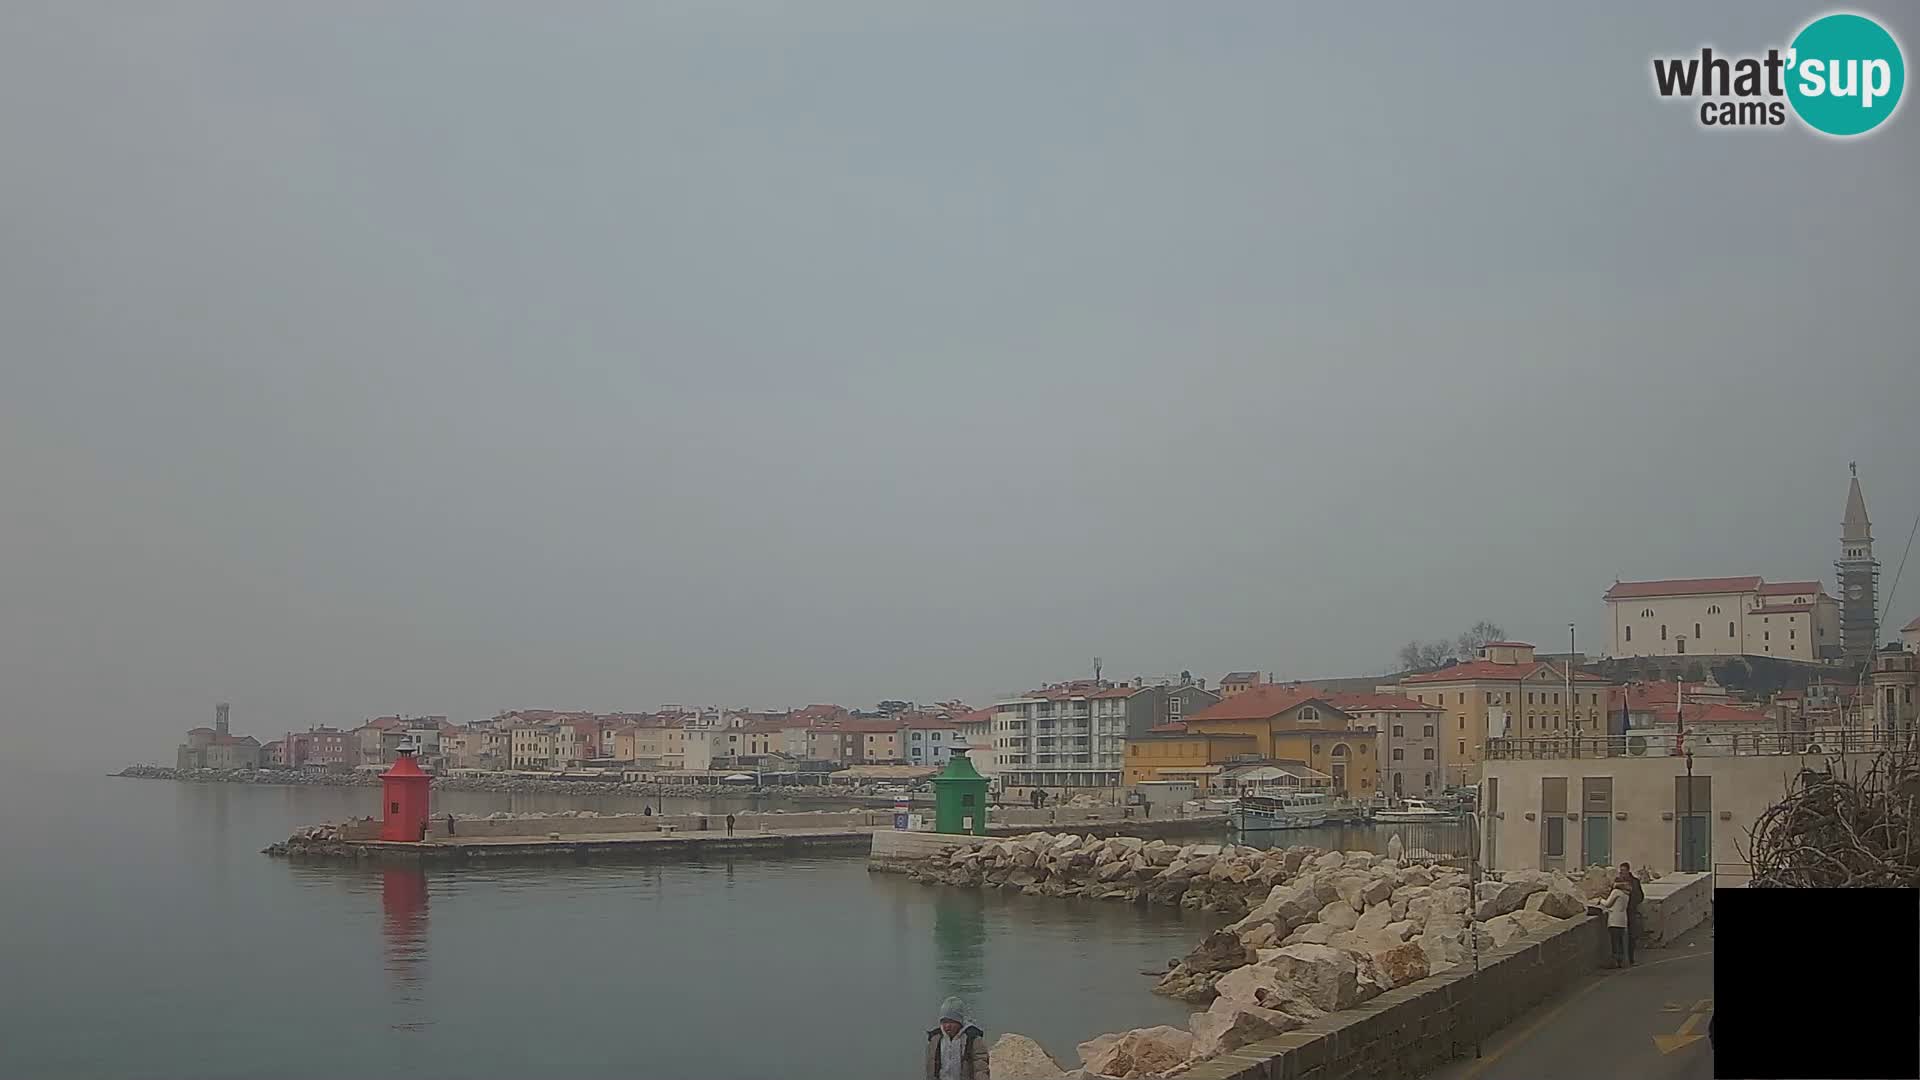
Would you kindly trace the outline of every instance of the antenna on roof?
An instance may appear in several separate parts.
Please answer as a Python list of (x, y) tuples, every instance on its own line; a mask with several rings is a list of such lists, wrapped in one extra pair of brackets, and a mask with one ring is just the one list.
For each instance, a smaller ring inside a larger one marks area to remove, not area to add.
[(1092, 657), (1093, 669), (1093, 678), (1096, 683), (1100, 680), (1103, 664), (1102, 658), (1098, 656)]

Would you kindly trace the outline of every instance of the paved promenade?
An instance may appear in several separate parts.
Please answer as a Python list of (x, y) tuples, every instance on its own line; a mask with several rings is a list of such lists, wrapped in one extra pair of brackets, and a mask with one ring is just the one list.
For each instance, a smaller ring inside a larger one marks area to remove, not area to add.
[(1585, 1080), (1589, 1078), (1632, 1077), (1638, 1080), (1711, 1080), (1713, 1073), (1706, 1025), (1713, 1005), (1712, 925), (1702, 925), (1667, 948), (1641, 951), (1631, 969), (1597, 971), (1514, 1021), (1484, 1044), (1481, 1058), (1459, 1061), (1430, 1075), (1430, 1080)]

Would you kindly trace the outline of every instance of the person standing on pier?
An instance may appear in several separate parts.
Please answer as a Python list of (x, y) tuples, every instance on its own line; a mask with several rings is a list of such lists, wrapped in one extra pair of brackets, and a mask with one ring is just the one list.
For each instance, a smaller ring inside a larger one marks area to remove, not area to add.
[(928, 1031), (925, 1080), (990, 1080), (989, 1052), (984, 1040), (984, 1031), (966, 1020), (964, 1003), (957, 997), (949, 997), (943, 1003), (938, 1026)]
[(1616, 878), (1616, 884), (1627, 892), (1626, 960), (1629, 965), (1633, 962), (1634, 948), (1634, 937), (1639, 928), (1641, 920), (1641, 906), (1644, 899), (1644, 893), (1640, 879), (1632, 871), (1630, 863), (1624, 862), (1620, 864)]
[(1630, 895), (1625, 885), (1617, 879), (1611, 891), (1603, 903), (1608, 925), (1612, 955), (1611, 966), (1617, 968), (1627, 966), (1630, 962), (1628, 955), (1628, 928)]
[(732, 813), (728, 813), (725, 818), (726, 828), (726, 835), (730, 837), (734, 835), (736, 816)]

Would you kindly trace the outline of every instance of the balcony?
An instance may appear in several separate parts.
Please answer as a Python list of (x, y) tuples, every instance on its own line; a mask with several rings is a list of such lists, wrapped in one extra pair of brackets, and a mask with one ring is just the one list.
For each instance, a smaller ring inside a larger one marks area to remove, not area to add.
[(1545, 736), (1530, 738), (1488, 738), (1485, 760), (1536, 760), (1540, 759), (1676, 757), (1687, 751), (1698, 757), (1829, 755), (1911, 750), (1916, 746), (1911, 732), (1855, 728), (1817, 730), (1810, 732), (1690, 732), (1683, 741), (1671, 730), (1652, 729), (1620, 736)]

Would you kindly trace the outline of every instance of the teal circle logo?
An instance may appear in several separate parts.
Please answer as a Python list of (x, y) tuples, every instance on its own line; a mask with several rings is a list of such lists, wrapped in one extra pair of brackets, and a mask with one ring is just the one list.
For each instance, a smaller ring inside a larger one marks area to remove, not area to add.
[(1889, 32), (1871, 19), (1855, 14), (1846, 13), (1823, 16), (1804, 27), (1790, 44), (1787, 97), (1801, 120), (1819, 132), (1841, 137), (1865, 134), (1883, 123), (1897, 108), (1904, 86), (1904, 61), (1898, 44)]

